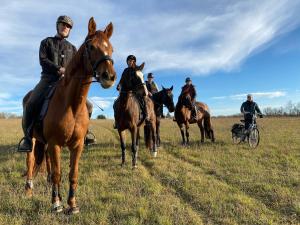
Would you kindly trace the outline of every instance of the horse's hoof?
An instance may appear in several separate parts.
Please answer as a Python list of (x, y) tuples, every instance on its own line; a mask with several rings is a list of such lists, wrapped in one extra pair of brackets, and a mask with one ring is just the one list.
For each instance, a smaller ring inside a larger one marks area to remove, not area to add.
[(53, 203), (51, 208), (51, 212), (55, 213), (59, 213), (63, 211), (64, 208), (60, 201), (56, 201), (58, 202)]
[(33, 190), (30, 188), (26, 189), (25, 190), (25, 196), (29, 198), (31, 198), (33, 195)]
[(151, 152), (151, 153), (153, 157), (157, 157), (157, 151), (153, 151), (155, 152)]
[(72, 215), (80, 213), (79, 212), (79, 207), (77, 206), (75, 207), (70, 207), (66, 209), (64, 213), (67, 215)]
[(134, 170), (138, 168), (138, 166), (136, 165), (132, 165), (132, 170)]

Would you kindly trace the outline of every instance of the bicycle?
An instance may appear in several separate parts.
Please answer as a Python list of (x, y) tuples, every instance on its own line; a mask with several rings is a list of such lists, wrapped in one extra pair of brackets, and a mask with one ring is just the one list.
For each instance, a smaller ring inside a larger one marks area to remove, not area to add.
[[(231, 130), (232, 134), (232, 139), (234, 144), (239, 144), (242, 142), (248, 142), (248, 143), (251, 148), (255, 148), (259, 145), (260, 139), (260, 137), (258, 127), (256, 123), (256, 118), (257, 118), (256, 114), (253, 114), (252, 117), (252, 121), (248, 129), (246, 131), (245, 128), (245, 124), (244, 126), (245, 120), (239, 120), (243, 123), (237, 123), (233, 125)], [(262, 114), (258, 114), (261, 118), (262, 118)]]

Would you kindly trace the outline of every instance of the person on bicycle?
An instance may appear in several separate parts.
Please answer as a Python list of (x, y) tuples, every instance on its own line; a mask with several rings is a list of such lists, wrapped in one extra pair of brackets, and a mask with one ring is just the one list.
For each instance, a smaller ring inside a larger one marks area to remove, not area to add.
[(245, 131), (247, 131), (249, 129), (250, 125), (252, 122), (253, 117), (257, 111), (257, 113), (258, 113), (261, 119), (263, 116), (256, 102), (253, 101), (253, 96), (250, 94), (248, 94), (247, 97), (247, 101), (243, 102), (240, 109), (241, 113), (244, 115), (245, 125)]

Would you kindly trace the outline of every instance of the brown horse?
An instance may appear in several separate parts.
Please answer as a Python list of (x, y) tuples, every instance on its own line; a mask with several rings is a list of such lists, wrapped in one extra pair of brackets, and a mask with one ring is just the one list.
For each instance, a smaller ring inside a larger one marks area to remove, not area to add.
[[(175, 118), (178, 125), (180, 129), (182, 138), (182, 145), (188, 145), (189, 143), (189, 123), (191, 116), (191, 111), (193, 107), (193, 105), (191, 99), (191, 93), (187, 92), (183, 93), (179, 96), (178, 101), (175, 108)], [(197, 112), (197, 122), (199, 129), (200, 127), (201, 138), (201, 142), (204, 142), (204, 133), (207, 138), (209, 138), (213, 143), (215, 140), (214, 133), (211, 122), (211, 118), (208, 106), (204, 103), (200, 102), (196, 102)], [(185, 128), (185, 135), (184, 132), (184, 126)]]
[[(126, 164), (125, 163), (125, 154), (126, 150), (125, 141), (125, 132), (128, 128), (131, 134), (132, 165), (133, 169), (137, 167), (137, 154), (139, 145), (140, 133), (140, 126), (143, 124), (144, 120), (141, 116), (141, 109), (137, 95), (143, 95), (147, 94), (147, 90), (144, 84), (143, 74), (141, 72), (144, 66), (144, 63), (134, 69), (134, 74), (128, 70), (128, 74), (125, 74), (129, 86), (132, 86), (131, 91), (121, 91), (119, 99), (117, 99), (114, 105), (115, 115), (115, 121), (118, 131), (120, 139), (122, 155), (122, 165)], [(147, 136), (146, 145), (152, 152), (153, 156), (156, 156), (157, 152), (156, 143), (156, 135), (155, 137), (156, 129), (155, 125), (156, 119), (153, 102), (148, 96), (146, 102), (148, 109), (148, 113), (150, 120), (147, 124), (151, 131), (153, 135)]]
[[(47, 144), (47, 151), (50, 156), (51, 161), (52, 199), (52, 210), (55, 212), (61, 212), (63, 208), (61, 204), (60, 186), (61, 174), (61, 151), (63, 146), (68, 146), (70, 153), (70, 166), (69, 179), (70, 185), (69, 189), (68, 202), (69, 208), (66, 213), (73, 214), (80, 211), (76, 203), (75, 197), (78, 181), (78, 174), (79, 160), (82, 152), (89, 121), (88, 113), (86, 105), (86, 101), (90, 85), (93, 79), (100, 83), (103, 88), (108, 88), (112, 86), (116, 79), (116, 75), (111, 57), (113, 49), (109, 39), (112, 36), (113, 28), (112, 22), (107, 26), (104, 31), (96, 30), (96, 24), (93, 18), (90, 18), (88, 26), (88, 35), (76, 54), (72, 59), (66, 68), (65, 74), (64, 78), (60, 80), (49, 104), (48, 110), (43, 122), (43, 134), (38, 133), (37, 129), (34, 128), (33, 136), (35, 140), (35, 145), (32, 152), (28, 154), (27, 162), (28, 170), (33, 170), (35, 163), (40, 164), (45, 155), (45, 144)], [(42, 142), (46, 139), (46, 143)]]

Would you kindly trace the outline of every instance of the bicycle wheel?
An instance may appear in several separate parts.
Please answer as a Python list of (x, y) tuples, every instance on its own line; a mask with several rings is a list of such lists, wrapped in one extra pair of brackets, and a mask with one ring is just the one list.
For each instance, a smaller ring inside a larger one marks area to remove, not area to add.
[(234, 133), (232, 133), (232, 140), (234, 144), (239, 144), (241, 141), (241, 137)]
[(256, 128), (255, 128), (251, 130), (249, 134), (248, 142), (250, 147), (252, 148), (256, 148), (259, 144), (260, 138), (259, 134), (259, 130)]

